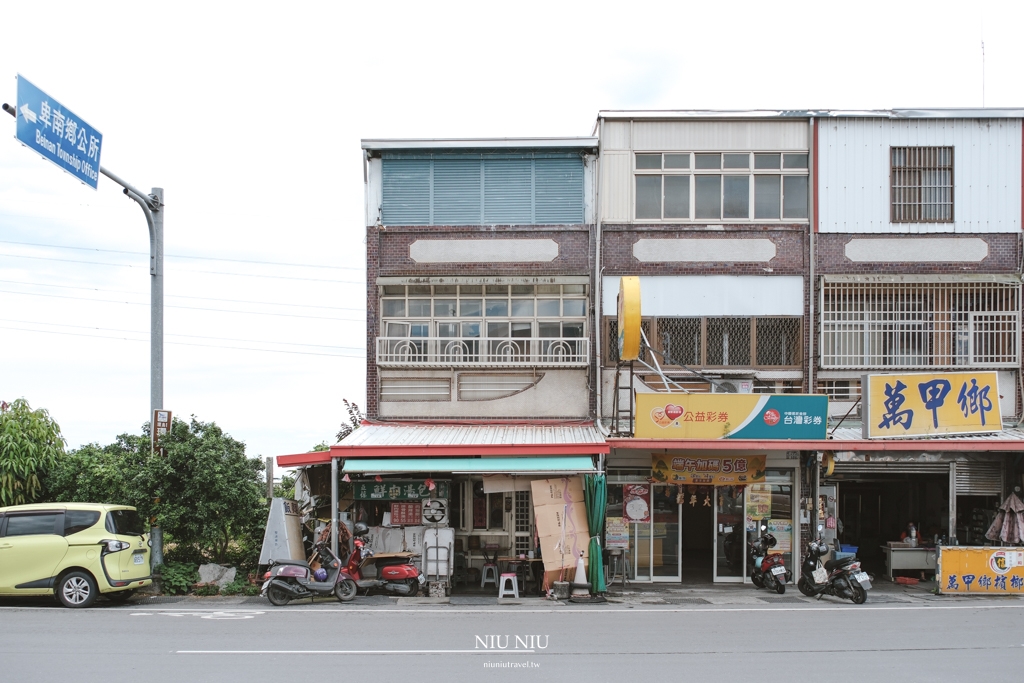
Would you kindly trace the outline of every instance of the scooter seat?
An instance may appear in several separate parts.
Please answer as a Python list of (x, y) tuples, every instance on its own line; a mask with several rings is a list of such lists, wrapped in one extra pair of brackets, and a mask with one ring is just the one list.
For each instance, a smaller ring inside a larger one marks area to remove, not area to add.
[(307, 562), (294, 560), (288, 560), (283, 559), (279, 560), (271, 560), (271, 566), (276, 565), (289, 565), (300, 566), (309, 568), (310, 566)]
[(834, 559), (827, 561), (824, 565), (825, 569), (831, 571), (837, 568), (853, 563), (856, 559), (851, 557), (852, 558)]

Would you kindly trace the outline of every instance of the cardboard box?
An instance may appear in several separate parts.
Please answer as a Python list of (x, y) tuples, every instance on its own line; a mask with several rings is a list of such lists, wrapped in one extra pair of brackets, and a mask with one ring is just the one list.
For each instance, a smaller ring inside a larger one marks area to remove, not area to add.
[(584, 503), (583, 483), (581, 475), (576, 475), (571, 477), (532, 480), (531, 485), (534, 506), (539, 507), (547, 505), (563, 505), (567, 503)]

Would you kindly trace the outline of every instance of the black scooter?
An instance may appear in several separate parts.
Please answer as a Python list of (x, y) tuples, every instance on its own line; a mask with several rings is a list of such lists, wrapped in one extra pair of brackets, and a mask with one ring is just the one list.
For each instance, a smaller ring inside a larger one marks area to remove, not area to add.
[(269, 569), (264, 575), (264, 582), (261, 592), (274, 606), (285, 606), (292, 600), (308, 598), (333, 596), (343, 603), (355, 599), (357, 591), (356, 584), (344, 570), (339, 560), (331, 551), (326, 541), (315, 544), (316, 551), (322, 561), (322, 567), (314, 572), (307, 562), (288, 560), (273, 560)]
[(822, 566), (820, 558), (828, 552), (828, 545), (820, 540), (812, 540), (808, 545), (801, 569), (801, 576), (797, 585), (802, 594), (809, 597), (827, 595), (849, 599), (855, 604), (864, 604), (867, 599), (867, 592), (871, 587), (869, 575), (861, 570), (861, 563), (854, 557), (829, 560)]

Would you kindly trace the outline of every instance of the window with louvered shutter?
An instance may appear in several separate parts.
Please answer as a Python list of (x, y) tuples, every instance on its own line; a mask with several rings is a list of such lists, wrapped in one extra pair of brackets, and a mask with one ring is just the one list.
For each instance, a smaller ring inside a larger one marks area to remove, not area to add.
[(430, 187), (431, 161), (427, 159), (402, 159), (404, 160), (385, 161), (382, 166), (382, 222), (388, 225), (430, 225)]

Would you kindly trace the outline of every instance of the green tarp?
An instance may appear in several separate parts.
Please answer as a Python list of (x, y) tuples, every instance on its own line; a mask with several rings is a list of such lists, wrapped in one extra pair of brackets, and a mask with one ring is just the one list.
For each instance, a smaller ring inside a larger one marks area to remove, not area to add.
[(607, 497), (606, 479), (604, 474), (589, 475), (584, 476), (584, 492), (590, 538), (588, 553), (589, 559), (588, 580), (591, 584), (591, 593), (602, 594), (607, 591), (603, 568), (603, 558), (600, 541), (603, 530), (605, 520)]

